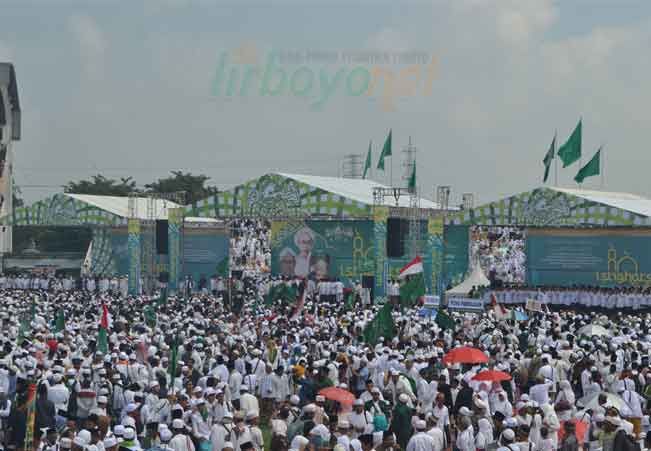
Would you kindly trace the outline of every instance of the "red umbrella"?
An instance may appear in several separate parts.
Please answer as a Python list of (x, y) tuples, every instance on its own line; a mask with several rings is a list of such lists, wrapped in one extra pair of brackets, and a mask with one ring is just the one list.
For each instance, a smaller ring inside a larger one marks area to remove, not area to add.
[(329, 387), (323, 389), (318, 392), (318, 394), (323, 396), (327, 399), (338, 402), (345, 405), (352, 406), (355, 400), (355, 396), (350, 392), (340, 388), (336, 387)]
[(470, 347), (465, 346), (455, 348), (447, 353), (443, 358), (443, 363), (466, 363), (470, 364), (483, 363), (487, 363), (489, 359), (483, 352), (478, 349)]
[(501, 371), (491, 370), (487, 370), (479, 373), (472, 378), (472, 380), (481, 381), (485, 381), (498, 382), (511, 380), (513, 378), (509, 374)]

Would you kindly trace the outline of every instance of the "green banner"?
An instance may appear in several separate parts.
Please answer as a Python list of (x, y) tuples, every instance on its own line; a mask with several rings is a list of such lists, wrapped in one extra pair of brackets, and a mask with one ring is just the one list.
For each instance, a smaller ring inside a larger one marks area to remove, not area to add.
[(455, 285), (462, 282), (468, 270), (469, 250), (469, 226), (445, 226), (444, 251), (444, 276), (443, 281), (445, 285)]
[(338, 277), (348, 286), (361, 279), (363, 275), (375, 275), (375, 251), (373, 239), (373, 221), (322, 221), (316, 220), (303, 222), (285, 221), (276, 221), (272, 223), (271, 237), (272, 255), (271, 269), (273, 274), (295, 277), (306, 277), (311, 275), (317, 278), (331, 278)]
[(181, 239), (180, 232), (183, 221), (183, 208), (174, 208), (168, 210), (168, 245), (169, 267), (169, 283), (168, 287), (171, 292), (175, 292), (178, 288), (178, 284), (181, 274)]
[(526, 246), (527, 258), (527, 283), (531, 285), (564, 286), (580, 285), (609, 287), (626, 286), (651, 286), (651, 232), (630, 230), (577, 231), (565, 230), (540, 230), (530, 229), (527, 234)]
[(131, 218), (128, 222), (128, 237), (127, 244), (129, 259), (129, 270), (128, 291), (130, 295), (138, 295), (140, 288), (141, 264), (141, 256), (140, 233), (141, 229), (139, 219), (135, 218)]

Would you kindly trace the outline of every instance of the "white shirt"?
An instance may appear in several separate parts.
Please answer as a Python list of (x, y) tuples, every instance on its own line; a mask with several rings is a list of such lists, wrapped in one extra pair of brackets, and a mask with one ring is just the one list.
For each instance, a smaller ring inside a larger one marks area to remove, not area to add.
[(407, 446), (406, 451), (433, 451), (435, 444), (434, 439), (428, 434), (423, 432), (419, 432), (410, 438)]

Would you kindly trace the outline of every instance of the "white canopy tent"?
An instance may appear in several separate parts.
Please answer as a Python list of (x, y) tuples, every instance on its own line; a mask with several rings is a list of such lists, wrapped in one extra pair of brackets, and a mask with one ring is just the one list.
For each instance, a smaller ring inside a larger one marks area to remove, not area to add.
[(483, 272), (479, 264), (475, 264), (474, 268), (469, 276), (461, 283), (455, 287), (447, 291), (447, 295), (458, 296), (465, 296), (469, 294), (473, 287), (489, 286), (490, 282)]

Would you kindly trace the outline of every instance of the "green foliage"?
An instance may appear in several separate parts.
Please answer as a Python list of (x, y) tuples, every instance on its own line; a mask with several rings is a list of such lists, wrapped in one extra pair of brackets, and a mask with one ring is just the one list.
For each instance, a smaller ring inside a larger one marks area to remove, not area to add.
[(92, 176), (89, 180), (72, 181), (64, 186), (64, 193), (93, 195), (116, 196), (127, 196), (132, 193), (137, 191), (135, 180), (131, 177), (116, 179), (108, 178), (100, 174)]
[(192, 203), (204, 199), (217, 192), (217, 187), (206, 185), (210, 177), (202, 174), (198, 175), (181, 171), (172, 171), (171, 176), (165, 177), (144, 185), (144, 190), (138, 189), (135, 180), (131, 177), (127, 177), (116, 179), (106, 177), (100, 174), (95, 175), (88, 179), (68, 182), (64, 187), (64, 192), (78, 194), (116, 196), (127, 196), (133, 193), (157, 193), (162, 194), (167, 193), (186, 192), (185, 203)]
[(213, 186), (206, 186), (206, 182), (211, 178), (205, 175), (195, 175), (181, 171), (172, 171), (170, 177), (161, 178), (154, 182), (145, 185), (147, 192), (162, 193), (186, 192), (186, 196), (185, 203), (192, 203), (204, 199), (217, 192), (217, 188)]

